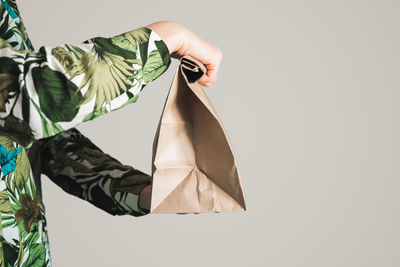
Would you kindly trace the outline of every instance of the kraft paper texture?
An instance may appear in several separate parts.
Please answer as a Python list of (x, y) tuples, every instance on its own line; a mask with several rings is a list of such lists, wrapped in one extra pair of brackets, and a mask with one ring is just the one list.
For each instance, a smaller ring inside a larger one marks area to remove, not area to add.
[(152, 170), (153, 181), (152, 186), (151, 213), (182, 213), (228, 211), (242, 211), (246, 210), (240, 175), (230, 143), (216, 111), (201, 85), (196, 82), (206, 72), (206, 68), (201, 62), (186, 54), (181, 59), (169, 91), (156, 132), (153, 145)]

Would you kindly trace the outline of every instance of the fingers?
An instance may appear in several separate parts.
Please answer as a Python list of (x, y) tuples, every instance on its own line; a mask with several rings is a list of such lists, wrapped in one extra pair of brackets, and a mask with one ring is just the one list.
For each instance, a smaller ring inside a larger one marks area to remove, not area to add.
[(209, 87), (217, 81), (217, 78), (219, 69), (222, 59), (222, 52), (217, 46), (216, 48), (216, 52), (212, 55), (214, 55), (212, 60), (210, 61), (212, 62), (206, 63), (204, 64), (207, 70), (206, 74), (201, 77), (198, 81), (198, 83), (204, 86)]
[(222, 50), (218, 47), (205, 40), (184, 26), (172, 21), (159, 21), (146, 26), (157, 33), (165, 42), (172, 57), (179, 58), (185, 55), (191, 55), (202, 63), (206, 67), (207, 71), (197, 82), (204, 86), (209, 87), (216, 82), (219, 68), (222, 58)]
[(216, 82), (217, 78), (217, 76), (218, 68), (216, 68), (210, 64), (208, 64), (207, 66), (206, 64), (207, 72), (207, 73), (200, 78), (197, 82), (204, 86), (209, 87)]

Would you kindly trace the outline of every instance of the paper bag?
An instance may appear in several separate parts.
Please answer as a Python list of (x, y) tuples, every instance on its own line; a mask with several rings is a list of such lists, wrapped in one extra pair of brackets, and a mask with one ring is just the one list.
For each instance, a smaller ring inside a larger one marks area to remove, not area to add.
[[(244, 195), (242, 188), (241, 180), (231, 146), (227, 138), (226, 133), (214, 108), (201, 85), (196, 82), (207, 70), (201, 62), (186, 54), (181, 59), (165, 103), (155, 136), (153, 145), (152, 168), (153, 183), (152, 181), (151, 213), (182, 213), (228, 211), (246, 211)], [(232, 92), (226, 91), (227, 98)]]

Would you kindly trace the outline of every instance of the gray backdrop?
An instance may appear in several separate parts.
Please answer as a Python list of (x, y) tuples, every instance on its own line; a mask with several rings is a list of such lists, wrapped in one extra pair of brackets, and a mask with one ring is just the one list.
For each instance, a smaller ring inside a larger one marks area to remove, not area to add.
[[(191, 215), (150, 215), (139, 218), (130, 216), (114, 217), (84, 201), (67, 194), (43, 175), (43, 186), (54, 267), (73, 266), (267, 266), (335, 267), (400, 266), (400, 218), (399, 213), (400, 161), (400, 1), (261, 1), (251, 0), (241, 1), (115, 0), (111, 1), (79, 0), (18, 0), (23, 19), (35, 47), (81, 42), (95, 36), (109, 37), (160, 20), (171, 20), (183, 24), (204, 39), (220, 47), (224, 55), (217, 83), (206, 89), (222, 120), (235, 152), (243, 182), (248, 210), (243, 213), (231, 213)], [(151, 173), (151, 146), (160, 114), (178, 62), (175, 58), (167, 72), (145, 88), (137, 102), (123, 109), (78, 126), (78, 128), (107, 153), (147, 173)], [(126, 144), (127, 139), (136, 141)]]

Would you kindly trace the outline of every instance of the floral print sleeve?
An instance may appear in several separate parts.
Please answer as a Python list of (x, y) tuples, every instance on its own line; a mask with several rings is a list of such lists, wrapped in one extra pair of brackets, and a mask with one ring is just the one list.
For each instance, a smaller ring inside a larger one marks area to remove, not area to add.
[[(0, 118), (4, 119), (3, 132), (15, 132), (16, 125), (20, 123), (20, 129), (30, 130), (31, 136), (26, 141), (28, 145), (35, 139), (45, 138), (76, 126), (81, 123), (91, 120), (101, 115), (121, 108), (128, 104), (136, 101), (143, 88), (166, 71), (171, 62), (170, 54), (166, 45), (157, 34), (146, 26), (111, 37), (94, 37), (79, 44), (66, 44), (55, 47), (43, 46), (36, 52), (25, 50), (18, 50), (13, 48), (10, 43), (0, 38), (0, 77), (3, 81), (2, 96), (0, 100)], [(14, 127), (10, 127), (11, 121)]]
[(55, 47), (43, 46), (35, 51), (28, 36), (15, 0), (0, 0), (0, 223), (0, 266), (39, 266), (52, 267), (45, 207), (41, 187), (41, 174), (44, 174), (65, 191), (80, 198), (113, 215), (126, 215), (140, 216), (149, 212), (138, 207), (140, 191), (151, 182), (152, 177), (128, 165), (124, 165), (101, 150), (74, 127), (83, 122), (91, 120), (101, 115), (121, 108), (136, 101), (141, 91), (149, 83), (164, 73), (170, 64), (170, 55), (167, 47), (161, 38), (151, 29), (144, 27), (110, 37), (95, 37), (78, 44), (66, 44)]
[(128, 165), (124, 165), (119, 161), (103, 151), (93, 143), (78, 130), (74, 128), (71, 129), (60, 133), (54, 136), (35, 142), (30, 149), (36, 159), (41, 158), (35, 165), (40, 164), (41, 173), (45, 174), (56, 184), (66, 192), (89, 202), (95, 206), (103, 210), (112, 215), (127, 215), (140, 216), (148, 214), (149, 210), (142, 210), (138, 204), (140, 193), (143, 188), (151, 184), (153, 177)]

